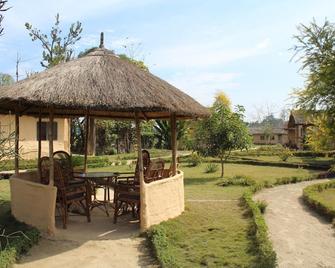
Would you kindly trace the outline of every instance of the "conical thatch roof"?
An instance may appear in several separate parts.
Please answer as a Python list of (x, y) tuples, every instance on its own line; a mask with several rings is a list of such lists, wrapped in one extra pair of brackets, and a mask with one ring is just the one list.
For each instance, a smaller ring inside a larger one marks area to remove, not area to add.
[(163, 80), (125, 60), (120, 59), (109, 50), (102, 48), (97, 48), (86, 56), (58, 65), (19, 82), (11, 86), (3, 87), (0, 91), (0, 112), (4, 113), (17, 108), (21, 113), (29, 115), (38, 115), (40, 108), (45, 115), (52, 106), (56, 116), (75, 116), (88, 114), (94, 116), (118, 118), (134, 118), (134, 112), (140, 112), (141, 118), (163, 118), (175, 112), (178, 118), (204, 117), (208, 114), (208, 110), (186, 94)]

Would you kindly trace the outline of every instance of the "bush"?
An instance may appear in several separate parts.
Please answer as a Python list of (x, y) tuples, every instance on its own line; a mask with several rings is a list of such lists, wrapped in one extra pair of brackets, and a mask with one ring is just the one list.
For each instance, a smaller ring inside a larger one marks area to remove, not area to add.
[(218, 171), (219, 166), (217, 164), (213, 163), (210, 163), (206, 165), (205, 169), (205, 173), (216, 173), (214, 172)]
[(163, 224), (159, 224), (161, 225), (156, 225), (151, 228), (147, 233), (150, 242), (152, 246), (155, 257), (159, 260), (161, 267), (178, 267), (172, 252), (169, 251), (171, 251), (169, 245), (165, 228)]
[(191, 167), (195, 167), (201, 164), (202, 160), (201, 156), (198, 153), (194, 152), (193, 152), (188, 159), (188, 165)]
[(236, 185), (247, 186), (251, 186), (256, 184), (256, 182), (252, 179), (246, 176), (242, 175), (235, 175), (235, 176), (221, 180), (218, 184), (218, 185), (223, 186)]
[(251, 228), (250, 233), (254, 238), (258, 255), (258, 266), (256, 267), (263, 268), (273, 268), (277, 266), (277, 258), (271, 242), (268, 236), (268, 230), (260, 209), (256, 202), (253, 201), (252, 196), (254, 190), (248, 190), (244, 193), (242, 198), (246, 206), (249, 210), (253, 220)]
[(329, 206), (321, 201), (320, 200), (318, 196), (319, 193), (329, 188), (335, 188), (335, 181), (330, 181), (330, 182), (314, 184), (306, 187), (303, 191), (303, 199), (307, 204), (309, 206), (317, 211), (320, 215), (324, 216), (330, 220), (330, 221), (334, 219), (335, 219), (335, 208), (330, 206)]
[(264, 214), (268, 204), (267, 203), (267, 202), (263, 200), (261, 201), (257, 201), (256, 203), (261, 213)]
[(38, 242), (40, 235), (38, 230), (23, 223), (16, 221), (15, 218), (10, 215), (9, 211), (6, 215), (1, 215), (2, 219), (1, 220), (1, 224), (5, 224), (0, 229), (1, 234), (4, 230), (4, 234), (8, 235), (13, 233), (17, 231), (21, 231), (25, 234), (23, 235), (19, 233), (8, 240), (10, 241), (8, 245), (4, 238), (0, 239), (2, 250), (0, 248), (0, 268), (7, 268), (11, 266), (21, 255), (27, 253), (32, 246)]
[(282, 161), (286, 162), (289, 158), (290, 157), (294, 156), (293, 155), (290, 149), (286, 148), (283, 148), (281, 152), (280, 151), (278, 155)]

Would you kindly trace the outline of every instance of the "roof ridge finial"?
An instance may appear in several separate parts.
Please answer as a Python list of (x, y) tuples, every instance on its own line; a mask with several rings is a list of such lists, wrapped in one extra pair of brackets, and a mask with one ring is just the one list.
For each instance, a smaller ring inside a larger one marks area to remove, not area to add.
[(100, 37), (100, 43), (99, 48), (104, 48), (104, 34), (105, 33), (101, 32)]

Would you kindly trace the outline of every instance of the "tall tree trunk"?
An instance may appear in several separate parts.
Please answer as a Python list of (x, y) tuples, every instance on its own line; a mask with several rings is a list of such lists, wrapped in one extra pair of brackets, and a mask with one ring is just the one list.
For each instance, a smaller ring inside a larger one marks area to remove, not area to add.
[(221, 156), (220, 160), (221, 162), (221, 178), (225, 177), (224, 176), (224, 160)]
[(89, 129), (90, 129), (88, 137), (88, 146), (87, 151), (88, 155), (95, 155), (96, 153), (96, 134), (95, 119), (90, 117), (89, 120)]

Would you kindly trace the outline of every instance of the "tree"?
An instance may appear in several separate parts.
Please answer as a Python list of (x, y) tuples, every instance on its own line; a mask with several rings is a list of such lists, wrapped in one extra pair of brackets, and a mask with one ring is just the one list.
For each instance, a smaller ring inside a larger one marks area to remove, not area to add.
[[(171, 149), (171, 126), (169, 121), (165, 120), (156, 120), (154, 126), (154, 134), (157, 140), (157, 144), (156, 144), (158, 148), (167, 149)], [(185, 135), (187, 131), (186, 125), (185, 121), (177, 121), (177, 130), (176, 128), (177, 134), (177, 140), (178, 140), (182, 139)]]
[(302, 63), (301, 70), (306, 72), (307, 76), (305, 88), (296, 91), (295, 93), (297, 97), (297, 106), (311, 112), (319, 110), (325, 111), (330, 116), (334, 117), (335, 113), (335, 26), (327, 20), (320, 26), (314, 20), (308, 25), (301, 24), (298, 28), (299, 34), (294, 37), (297, 43), (293, 48), (294, 52), (295, 52), (294, 57), (299, 57), (296, 59)]
[(43, 49), (41, 65), (46, 68), (49, 68), (58, 64), (64, 62), (71, 60), (74, 52), (73, 47), (76, 42), (80, 40), (82, 31), (82, 24), (78, 21), (75, 23), (71, 24), (68, 34), (63, 37), (61, 36), (62, 32), (60, 25), (59, 14), (57, 14), (55, 22), (50, 32), (50, 36), (44, 34), (39, 30), (33, 27), (31, 24), (27, 23), (24, 25), (29, 32), (29, 34), (33, 41), (39, 40), (41, 42)]
[(245, 109), (241, 106), (236, 106), (233, 112), (229, 100), (224, 93), (219, 93), (216, 97), (216, 99), (213, 105), (210, 109), (211, 113), (210, 117), (201, 121), (196, 129), (195, 138), (196, 142), (195, 143), (196, 148), (202, 155), (206, 156), (219, 157), (221, 164), (221, 177), (224, 177), (224, 164), (231, 154), (232, 150), (243, 149), (247, 149), (251, 144), (251, 138), (248, 133), (247, 125), (243, 122)]
[(334, 126), (334, 119), (330, 119), (327, 115), (323, 113), (319, 113), (314, 115), (310, 120), (313, 126), (308, 127), (307, 132), (307, 143), (314, 151), (329, 150), (335, 150), (335, 129), (331, 126)]
[(4, 28), (2, 26), (2, 22), (4, 17), (2, 13), (10, 9), (11, 8), (6, 8), (5, 5), (6, 5), (8, 1), (6, 0), (0, 0), (0, 36), (4, 34), (3, 33)]
[(315, 115), (314, 120), (320, 125), (318, 129), (313, 127), (309, 132), (308, 142), (313, 149), (322, 148), (326, 149), (324, 146), (334, 144), (329, 140), (335, 136), (330, 133), (334, 133), (335, 125), (334, 116), (335, 118), (335, 25), (327, 20), (322, 25), (318, 25), (314, 19), (309, 25), (300, 24), (298, 28), (299, 34), (294, 37), (297, 43), (293, 48), (295, 53), (293, 57), (298, 57), (297, 61), (302, 62), (301, 70), (305, 72), (307, 78), (305, 82), (305, 88), (296, 90), (295, 92), (297, 99), (296, 104), (300, 109), (304, 109), (308, 114)]
[(0, 86), (2, 86), (11, 85), (15, 83), (15, 81), (11, 75), (3, 73), (0, 73)]

